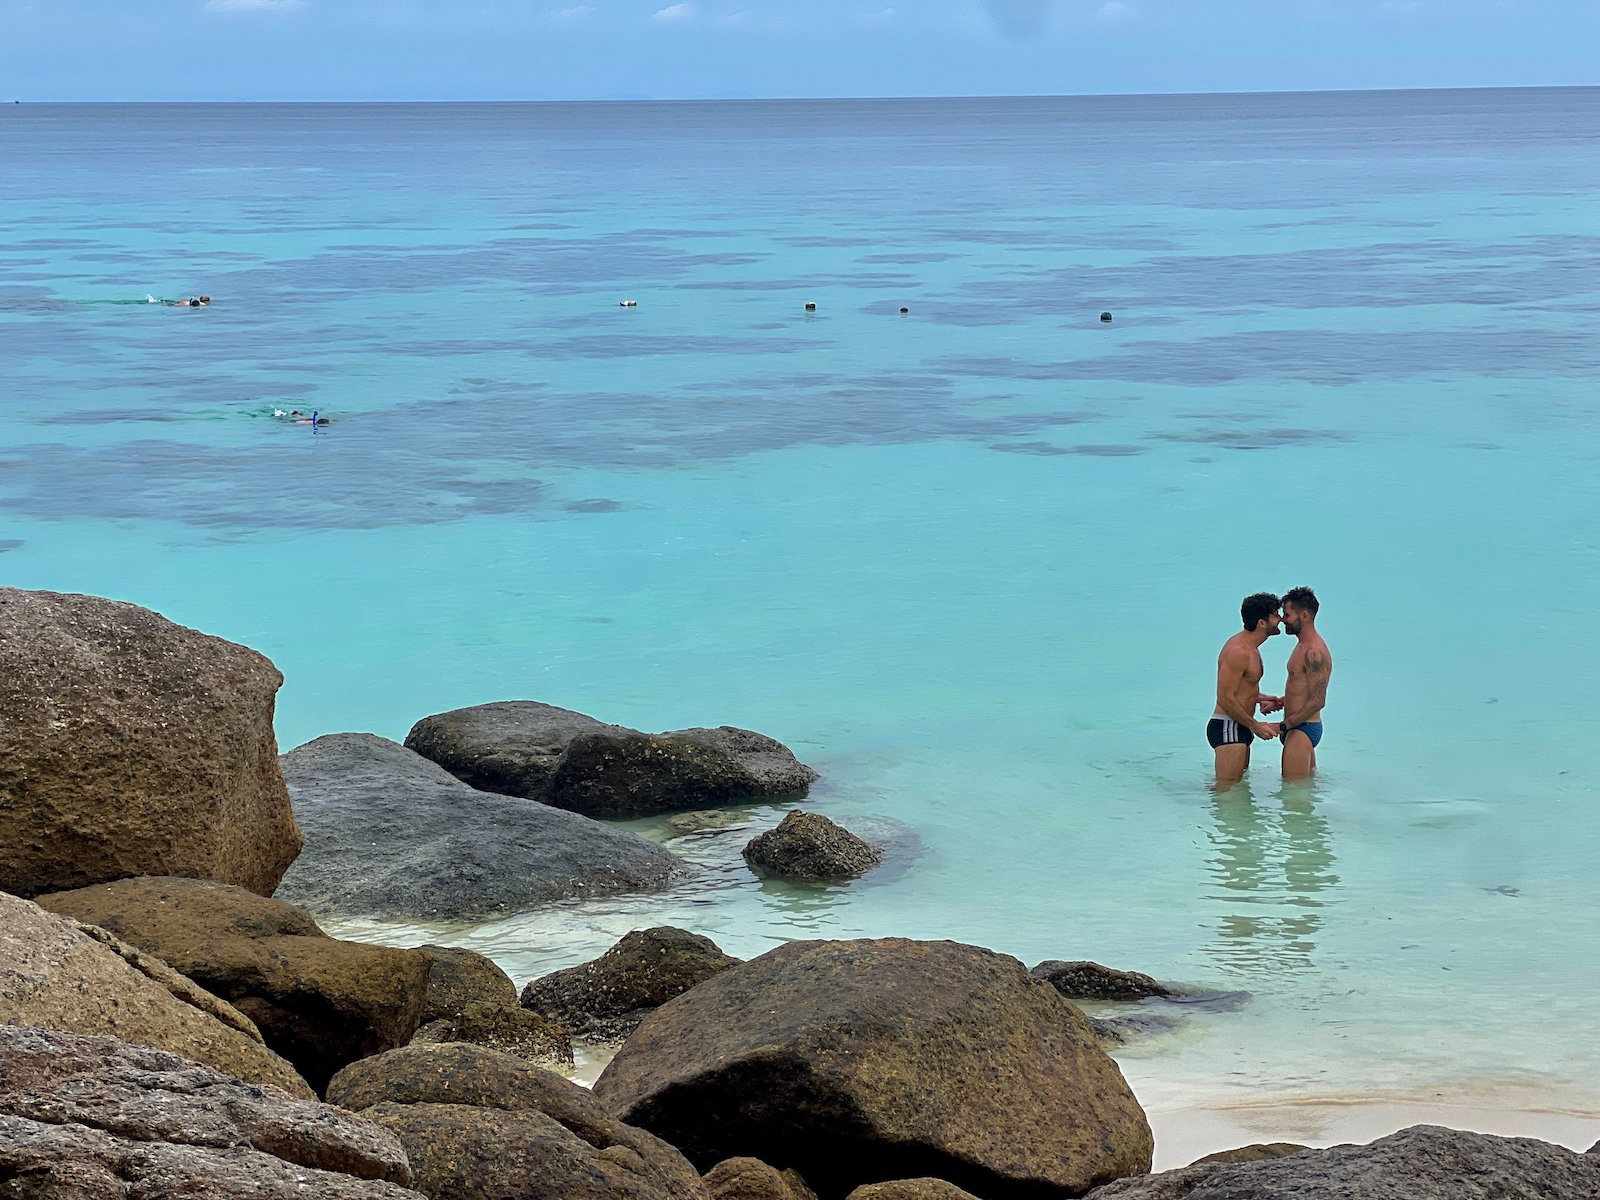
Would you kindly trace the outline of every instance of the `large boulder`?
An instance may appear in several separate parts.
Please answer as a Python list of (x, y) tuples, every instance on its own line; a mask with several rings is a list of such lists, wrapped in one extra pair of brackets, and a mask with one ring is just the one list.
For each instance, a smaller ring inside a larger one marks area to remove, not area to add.
[(725, 1160), (706, 1174), (703, 1181), (709, 1200), (816, 1200), (815, 1194), (798, 1174), (792, 1170), (781, 1172), (755, 1159), (745, 1157)]
[(571, 1038), (566, 1028), (551, 1019), (515, 1006), (479, 1003), (467, 1005), (460, 1013), (433, 1021), (419, 1029), (413, 1041), (417, 1044), (468, 1043), (511, 1055), (534, 1065), (560, 1071), (573, 1069), (575, 1061)]
[(554, 901), (660, 889), (688, 869), (684, 861), (640, 837), (555, 808), (474, 790), (425, 758), (393, 742), (367, 734), (336, 734), (320, 738), (283, 755), (283, 770), (308, 847), (277, 893), (319, 914), (410, 921), (480, 920), (522, 911)]
[(423, 717), (410, 731), (405, 744), (478, 789), (526, 798), (596, 818), (623, 819), (773, 798), (804, 795), (817, 776), (782, 744), (759, 733), (728, 727), (647, 734), (534, 701), (505, 701)]
[(234, 887), (202, 880), (167, 877), (134, 879), (39, 897), (40, 907), (101, 928), (159, 958), (212, 993), (230, 1002), (256, 1024), (268, 1046), (289, 1060), (313, 1087), (321, 1090), (334, 1073), (349, 1062), (407, 1044), (418, 1029), (433, 962), (417, 952), (329, 938), (303, 909)]
[(93, 597), (0, 588), (0, 847), (0, 889), (24, 897), (136, 875), (171, 874), (211, 878), (269, 895), (302, 846), (279, 768), (273, 724), (275, 696), (283, 678), (267, 659), (251, 650), (174, 624), (146, 609)]
[(469, 1005), (480, 1004), (512, 1006), (517, 1004), (518, 995), (515, 983), (492, 959), (476, 952), (460, 948), (428, 944), (415, 949), (429, 960), (430, 967), (421, 1020), (423, 1024), (459, 1016)]
[(1141, 973), (1115, 969), (1087, 960), (1071, 961), (1050, 960), (1039, 964), (1031, 970), (1033, 977), (1049, 984), (1068, 999), (1099, 1001), (1132, 1001), (1150, 998), (1171, 998), (1175, 993), (1152, 977)]
[(413, 1175), (397, 1139), (377, 1125), (332, 1108), (241, 1082), (172, 1054), (133, 1046), (109, 1037), (90, 1037), (16, 1026), (0, 1026), (0, 1194), (13, 1200), (115, 1200), (137, 1197), (275, 1200), (321, 1196), (333, 1200), (422, 1200), (419, 1193), (406, 1189)]
[(561, 1023), (579, 1039), (595, 1042), (620, 1042), (628, 1037), (650, 1012), (740, 961), (722, 952), (711, 939), (669, 926), (630, 932), (596, 961), (549, 974), (527, 984), (521, 994), (521, 1006)]
[(865, 873), (881, 861), (881, 854), (864, 840), (819, 814), (794, 810), (786, 815), (778, 826), (753, 838), (744, 849), (743, 857), (757, 874), (798, 881), (822, 881), (851, 879)]
[(1497, 1137), (1430, 1126), (1415, 1126), (1367, 1145), (1345, 1145), (1252, 1162), (1198, 1165), (1136, 1179), (1126, 1179), (1095, 1190), (1091, 1200), (1554, 1200), (1593, 1200), (1600, 1195), (1600, 1165), (1573, 1151), (1533, 1139)]
[(740, 1154), (797, 1170), (823, 1197), (838, 1197), (863, 1184), (920, 1177), (943, 1178), (990, 1200), (1029, 1200), (1049, 1192), (1079, 1194), (1097, 1184), (1150, 1169), (1151, 1128), (1115, 1063), (1100, 1049), (1084, 1016), (1010, 957), (950, 942), (876, 941), (793, 942), (711, 978), (648, 1017), (597, 1081), (594, 1092), (620, 1119), (653, 1131), (704, 1167)]
[(136, 1045), (169, 1051), (251, 1083), (277, 1086), (292, 1095), (310, 1099), (313, 1092), (290, 1064), (267, 1048), (255, 1024), (236, 1008), (199, 987), (156, 957), (121, 942), (109, 933), (48, 912), (27, 901), (0, 893), (0, 1024), (35, 1026), (67, 1033), (113, 1036)]
[(411, 1046), (349, 1066), (330, 1084), (329, 1099), (390, 1129), (405, 1147), (419, 1186), (433, 1200), (706, 1200), (698, 1174), (675, 1149), (646, 1132), (619, 1122), (585, 1089), (511, 1057), (470, 1045)]

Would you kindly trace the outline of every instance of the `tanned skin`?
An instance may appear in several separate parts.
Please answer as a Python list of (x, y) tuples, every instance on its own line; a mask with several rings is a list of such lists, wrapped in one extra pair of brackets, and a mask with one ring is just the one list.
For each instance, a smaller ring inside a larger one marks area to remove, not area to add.
[[(1280, 726), (1257, 721), (1254, 716), (1257, 706), (1262, 704), (1264, 712), (1273, 711), (1265, 705), (1276, 701), (1275, 697), (1264, 696), (1258, 689), (1265, 670), (1259, 649), (1267, 639), (1279, 633), (1280, 615), (1276, 613), (1257, 622), (1256, 628), (1235, 634), (1224, 645), (1218, 658), (1217, 708), (1227, 716), (1267, 741), (1278, 738)], [(1249, 765), (1251, 748), (1247, 745), (1226, 745), (1215, 748), (1217, 784), (1231, 784), (1241, 779)]]
[(1316, 615), (1285, 601), (1283, 608), (1285, 627), (1298, 641), (1289, 659), (1286, 689), (1283, 699), (1283, 730), (1294, 730), (1283, 737), (1282, 769), (1285, 779), (1303, 779), (1312, 776), (1316, 766), (1315, 750), (1307, 736), (1295, 727), (1308, 722), (1321, 722), (1333, 667), (1333, 659), (1327, 644), (1316, 628)]

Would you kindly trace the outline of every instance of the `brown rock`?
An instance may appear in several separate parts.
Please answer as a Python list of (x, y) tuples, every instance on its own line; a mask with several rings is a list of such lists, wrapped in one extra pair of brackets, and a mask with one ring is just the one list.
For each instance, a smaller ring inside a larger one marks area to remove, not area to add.
[(1175, 994), (1149, 975), (1110, 968), (1091, 961), (1053, 961), (1042, 962), (1031, 970), (1033, 977), (1050, 984), (1066, 998), (1076, 1000), (1126, 1001), (1156, 997), (1167, 998)]
[(971, 1194), (943, 1180), (934, 1178), (894, 1181), (861, 1187), (851, 1193), (848, 1200), (977, 1200)]
[(266, 1047), (254, 1023), (231, 1005), (205, 991), (160, 960), (118, 941), (110, 934), (46, 912), (33, 903), (0, 893), (0, 1024), (28, 1025), (69, 1033), (110, 1035), (132, 1044), (170, 1051), (245, 1081), (276, 1086), (295, 1096), (312, 1098), (312, 1091), (288, 1063)]
[(574, 1066), (574, 1055), (570, 1036), (562, 1025), (543, 1016), (514, 1006), (481, 1003), (469, 1005), (456, 1016), (443, 1018), (422, 1026), (412, 1044), (467, 1043), (504, 1053), (536, 1066), (557, 1070), (571, 1070)]
[(353, 1064), (332, 1080), (329, 1101), (360, 1112), (394, 1132), (405, 1147), (420, 1187), (434, 1200), (706, 1200), (699, 1176), (676, 1150), (648, 1133), (616, 1121), (586, 1089), (509, 1056), (468, 1044), (416, 1045)]
[(346, 1063), (407, 1044), (417, 1030), (432, 960), (415, 952), (329, 938), (302, 909), (237, 888), (204, 880), (166, 877), (133, 879), (40, 897), (41, 907), (102, 928), (162, 960), (215, 995), (226, 999), (255, 1022), (268, 1046), (292, 1062), (306, 1080), (319, 1090)]
[(778, 826), (752, 839), (743, 850), (743, 857), (757, 873), (776, 878), (804, 881), (844, 880), (862, 875), (881, 861), (881, 854), (864, 840), (818, 813), (791, 811)]
[(217, 879), (269, 896), (302, 847), (277, 759), (272, 713), (282, 677), (267, 659), (246, 648), (178, 626), (147, 610), (94, 597), (0, 588), (0, 846), (0, 888), (25, 897), (130, 876), (172, 874)]
[(630, 1035), (650, 1012), (740, 961), (725, 954), (708, 938), (668, 926), (629, 933), (597, 960), (542, 977), (527, 984), (521, 996), (521, 1006), (559, 1022), (580, 1039), (601, 1042), (620, 1042)]
[(732, 1158), (719, 1164), (706, 1174), (703, 1181), (710, 1200), (816, 1200), (815, 1194), (798, 1174), (791, 1170), (781, 1172), (753, 1158)]
[(1197, 1159), (1191, 1166), (1215, 1165), (1261, 1161), (1284, 1157), (1304, 1151), (1311, 1147), (1292, 1143), (1269, 1143), (1267, 1144), (1254, 1144), (1234, 1149), (1219, 1152)]
[(430, 969), (421, 1018), (423, 1024), (459, 1015), (469, 1004), (512, 1006), (517, 1004), (517, 989), (510, 977), (487, 956), (465, 949), (426, 944), (416, 950), (430, 960)]
[(796, 1169), (823, 1197), (840, 1197), (862, 1184), (926, 1176), (947, 1179), (991, 1200), (1030, 1200), (1049, 1193), (1079, 1194), (1100, 1183), (1150, 1169), (1152, 1139), (1148, 1123), (1115, 1064), (1101, 1051), (1084, 1016), (1008, 957), (952, 942), (877, 941), (794, 942), (717, 975), (648, 1016), (596, 1083), (595, 1094), (621, 1119), (650, 1130), (705, 1167), (737, 1155)]

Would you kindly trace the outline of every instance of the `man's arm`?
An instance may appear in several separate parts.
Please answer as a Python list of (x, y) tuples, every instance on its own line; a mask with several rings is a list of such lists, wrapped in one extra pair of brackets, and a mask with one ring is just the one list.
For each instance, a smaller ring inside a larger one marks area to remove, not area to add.
[(1259, 737), (1270, 740), (1277, 736), (1277, 728), (1255, 720), (1255, 713), (1236, 699), (1236, 687), (1245, 674), (1245, 653), (1230, 646), (1218, 658), (1217, 706), (1224, 713)]
[(1286, 708), (1283, 720), (1285, 728), (1293, 728), (1324, 707), (1331, 674), (1331, 660), (1325, 652), (1312, 651), (1307, 653), (1302, 669), (1304, 684), (1301, 694), (1292, 708)]

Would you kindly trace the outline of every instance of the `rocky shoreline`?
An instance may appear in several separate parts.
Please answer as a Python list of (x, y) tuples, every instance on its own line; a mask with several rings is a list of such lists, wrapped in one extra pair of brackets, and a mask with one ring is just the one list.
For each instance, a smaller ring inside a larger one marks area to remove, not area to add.
[[(744, 962), (690, 930), (639, 928), (592, 963), (517, 982), (484, 956), (448, 945), (401, 949), (329, 937), (321, 923), (360, 918), (433, 923), (482, 920), (565, 901), (662, 890), (694, 875), (691, 863), (609, 821), (759, 802), (798, 806), (818, 776), (775, 739), (729, 726), (646, 733), (533, 701), (506, 701), (421, 718), (403, 745), (364, 733), (333, 733), (278, 756), (272, 725), (280, 674), (263, 656), (125, 603), (0, 588), (0, 1196), (20, 1200), (116, 1197), (427, 1197), (431, 1200), (976, 1200), (1522, 1197), (1556, 1200), (1600, 1197), (1600, 1145), (1586, 1155), (1553, 1144), (1418, 1125), (1362, 1146), (1255, 1145), (1154, 1174), (1152, 1124), (1108, 1051), (1171, 1018), (1159, 1006), (1191, 999), (1163, 980), (1078, 960), (1025, 964), (978, 946), (900, 939), (796, 941)], [(753, 876), (838, 886), (880, 868), (884, 847), (796, 806), (777, 827), (750, 840), (743, 855)], [(615, 1051), (591, 1091), (569, 1081), (576, 1047)], [(1128, 1006), (1126, 1016), (1089, 1017), (1082, 1004)]]

